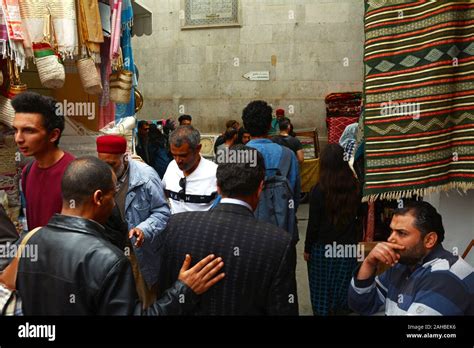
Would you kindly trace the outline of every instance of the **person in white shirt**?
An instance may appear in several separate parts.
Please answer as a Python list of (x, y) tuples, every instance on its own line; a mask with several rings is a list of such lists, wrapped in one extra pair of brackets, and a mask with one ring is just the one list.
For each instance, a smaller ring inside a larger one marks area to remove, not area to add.
[(162, 180), (166, 195), (169, 198), (172, 214), (194, 211), (206, 211), (210, 209), (214, 201), (217, 197), (217, 184), (216, 177), (217, 165), (211, 161), (207, 160), (200, 155), (200, 132), (191, 126), (180, 126), (171, 134), (169, 140), (171, 153), (175, 159), (170, 163)]

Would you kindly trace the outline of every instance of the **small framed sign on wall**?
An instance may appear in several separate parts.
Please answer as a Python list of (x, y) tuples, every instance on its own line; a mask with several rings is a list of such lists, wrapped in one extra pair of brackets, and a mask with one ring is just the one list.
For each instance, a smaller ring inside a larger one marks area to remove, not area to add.
[(182, 0), (182, 9), (180, 14), (181, 22), (181, 27), (183, 30), (188, 29), (213, 28), (224, 27), (240, 27), (240, 0)]

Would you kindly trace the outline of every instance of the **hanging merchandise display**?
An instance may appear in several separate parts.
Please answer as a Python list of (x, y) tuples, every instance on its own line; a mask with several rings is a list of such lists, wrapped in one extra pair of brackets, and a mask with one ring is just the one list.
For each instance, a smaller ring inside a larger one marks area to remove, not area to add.
[(339, 140), (345, 129), (348, 125), (358, 121), (361, 113), (361, 103), (362, 93), (358, 92), (349, 92), (347, 93), (334, 93), (330, 94), (325, 98), (326, 106), (326, 121), (328, 132), (328, 143), (339, 143)]
[(85, 92), (92, 95), (97, 95), (102, 93), (103, 91), (101, 80), (100, 71), (91, 57), (78, 59), (77, 64), (78, 73)]
[[(121, 50), (123, 55), (124, 69), (128, 71), (132, 72), (132, 82), (133, 88), (137, 86), (135, 67), (131, 39), (131, 33), (133, 22), (133, 11), (131, 3), (131, 0), (123, 0), (121, 16)], [(131, 90), (129, 101), (125, 104), (121, 104), (117, 105), (115, 120), (120, 121), (121, 119), (135, 115), (136, 103), (134, 90)]]
[(110, 56), (111, 60), (116, 60), (119, 56), (120, 46), (121, 26), (122, 0), (110, 0), (111, 10), (112, 15), (111, 16), (111, 35)]
[(133, 74), (131, 71), (124, 69), (122, 56), (121, 53), (119, 55), (117, 68), (116, 72), (112, 73), (110, 76), (110, 100), (118, 104), (125, 104), (129, 103), (132, 91), (133, 83)]
[(474, 59), (474, 26), (470, 23), (474, 22), (474, 3), (453, 1), (423, 1), (393, 6), (389, 3), (373, 8), (374, 4), (367, 4), (365, 20), (365, 103), (365, 145), (366, 167), (364, 194), (366, 200), (406, 198), (455, 189), (466, 191), (474, 188), (474, 75), (472, 67)]
[(57, 46), (57, 50), (63, 59), (72, 59), (79, 53), (78, 46), (77, 25), (75, 0), (21, 0), (20, 5), (22, 19), (26, 30), (29, 34), (29, 39), (33, 42), (41, 42), (44, 37), (44, 21), (46, 8), (50, 9), (52, 25), (56, 36)]
[[(4, 52), (3, 56), (7, 55), (16, 62), (16, 64), (20, 67), (20, 71), (24, 69), (26, 62), (26, 56), (24, 48), (24, 44), (28, 41), (25, 40), (26, 36), (22, 27), (22, 21), (20, 13), (19, 0), (1, 0), (1, 9), (4, 25), (3, 29), (6, 33), (6, 37), (4, 33), (0, 38), (2, 40), (8, 39), (8, 49)], [(5, 44), (1, 41), (0, 41), (0, 46)]]
[(17, 95), (27, 90), (27, 85), (21, 82), (19, 71), (14, 61), (7, 59), (7, 63), (9, 68), (10, 83), (8, 92), (8, 96), (11, 100), (12, 99)]
[(3, 13), (5, 20), (7, 28), (8, 36), (10, 40), (21, 41), (23, 40), (23, 34), (21, 25), (21, 21), (20, 10), (18, 0), (2, 0), (2, 5)]
[(99, 10), (99, 6), (97, 0), (77, 0), (76, 4), (77, 12), (78, 33), (79, 33), (80, 52), (83, 57), (77, 61), (77, 66), (78, 72), (83, 88), (86, 93), (94, 95), (102, 94), (103, 90), (100, 73), (100, 67), (96, 66), (101, 62), (100, 51), (100, 45), (104, 42), (104, 38), (101, 27), (101, 20)]
[[(65, 87), (67, 67), (71, 67), (73, 61), (77, 69), (71, 70), (69, 74), (76, 73), (84, 90), (87, 94), (99, 96), (99, 116), (98, 129), (111, 122), (135, 115), (143, 106), (143, 97), (138, 90), (131, 38), (134, 19), (133, 0), (0, 0), (0, 59), (7, 58), (14, 62), (15, 71), (11, 74), (13, 78), (11, 84), (2, 84), (1, 90), (3, 95), (11, 98), (27, 89), (19, 80), (19, 75), (26, 66), (27, 58), (31, 58), (35, 63), (42, 86), (51, 89), (59, 89)], [(5, 99), (2, 103), (2, 109), (6, 110), (3, 117), (5, 123), (11, 124), (11, 110), (9, 101)], [(9, 72), (2, 71), (0, 79), (10, 81)], [(71, 79), (70, 83), (74, 83), (75, 79)]]
[(100, 97), (99, 122), (99, 129), (101, 129), (111, 122), (115, 122), (115, 103), (110, 100), (110, 76), (112, 72), (112, 62), (109, 55), (111, 41), (110, 37), (106, 37), (103, 44), (101, 46), (101, 75), (103, 88), (103, 92)]
[(0, 97), (0, 122), (10, 127), (12, 127), (15, 114), (13, 107), (11, 105), (11, 99), (17, 95), (27, 90), (27, 85), (21, 82), (19, 72), (15, 62), (9, 59), (2, 61), (7, 65), (8, 69), (8, 80), (5, 81), (4, 85), (7, 86), (6, 95), (8, 98), (2, 95)]
[(56, 50), (56, 37), (52, 20), (50, 8), (48, 8), (48, 12), (44, 20), (44, 34), (42, 42), (38, 43), (33, 43), (33, 49), (36, 63), (40, 79), (43, 86), (49, 88), (62, 88), (65, 82), (65, 68), (60, 56)]
[(77, 10), (77, 17), (80, 51), (81, 56), (86, 57), (90, 57), (98, 65), (101, 61), (100, 46), (104, 41), (104, 36), (102, 30), (101, 18), (99, 10), (99, 5), (97, 0), (77, 0), (76, 6)]
[(15, 114), (15, 112), (11, 104), (11, 100), (7, 98), (2, 95), (0, 95), (0, 122), (10, 127), (12, 127)]
[(135, 106), (135, 111), (134, 109), (135, 114), (139, 112), (143, 107), (144, 103), (144, 99), (142, 93), (136, 88), (134, 88)]
[[(17, 162), (17, 146), (14, 140), (13, 122), (15, 115), (11, 100), (28, 89), (26, 81), (40, 93), (50, 95), (58, 100), (69, 99), (79, 103), (86, 102), (98, 110), (98, 121), (85, 121), (95, 129), (89, 130), (80, 119), (65, 117), (66, 125), (61, 142), (63, 148), (77, 156), (92, 155), (95, 151), (95, 138), (106, 124), (111, 124), (110, 131), (121, 133), (129, 139), (130, 148), (134, 148), (132, 141), (133, 130), (136, 122), (134, 115), (143, 106), (143, 97), (137, 89), (136, 73), (133, 58), (131, 34), (133, 23), (132, 0), (0, 0), (0, 186), (0, 200), (3, 190), (8, 199), (8, 211), (12, 220), (18, 222), (21, 208), (18, 182), (24, 162)], [(77, 90), (79, 82), (85, 92), (98, 97), (87, 96)], [(35, 72), (33, 62), (37, 69), (38, 75), (32, 76)], [(22, 74), (28, 64), (28, 74)], [(69, 89), (65, 91), (66, 76)], [(42, 86), (37, 86), (38, 76)], [(45, 88), (57, 90), (46, 92)]]
[(8, 35), (8, 31), (4, 15), (3, 16), (3, 11), (4, 10), (0, 9), (0, 57), (2, 58), (6, 58), (7, 54)]

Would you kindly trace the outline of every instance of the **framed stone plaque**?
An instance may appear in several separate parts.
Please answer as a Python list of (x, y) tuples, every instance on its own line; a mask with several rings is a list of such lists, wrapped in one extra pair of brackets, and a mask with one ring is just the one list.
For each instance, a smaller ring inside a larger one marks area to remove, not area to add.
[(194, 29), (220, 27), (240, 27), (240, 0), (182, 0), (183, 9), (181, 12), (181, 21), (182, 29)]

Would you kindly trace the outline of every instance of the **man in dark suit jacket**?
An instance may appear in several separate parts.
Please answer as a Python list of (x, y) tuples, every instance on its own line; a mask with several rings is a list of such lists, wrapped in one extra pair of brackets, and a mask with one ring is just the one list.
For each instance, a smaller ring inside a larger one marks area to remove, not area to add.
[(226, 159), (228, 163), (220, 163), (217, 172), (217, 182), (219, 192), (223, 198), (221, 202), (215, 209), (205, 212), (192, 212), (173, 215), (161, 236), (163, 240), (162, 255), (162, 268), (160, 287), (164, 290), (177, 279), (182, 259), (186, 253), (191, 253), (196, 260), (211, 253), (223, 258), (226, 278), (203, 295), (199, 304), (188, 314), (197, 315), (298, 315), (294, 257), (295, 249), (287, 232), (273, 225), (254, 219), (253, 212), (258, 204), (265, 174), (263, 157), (254, 149), (242, 145), (238, 145), (228, 150), (236, 156), (229, 155)]

